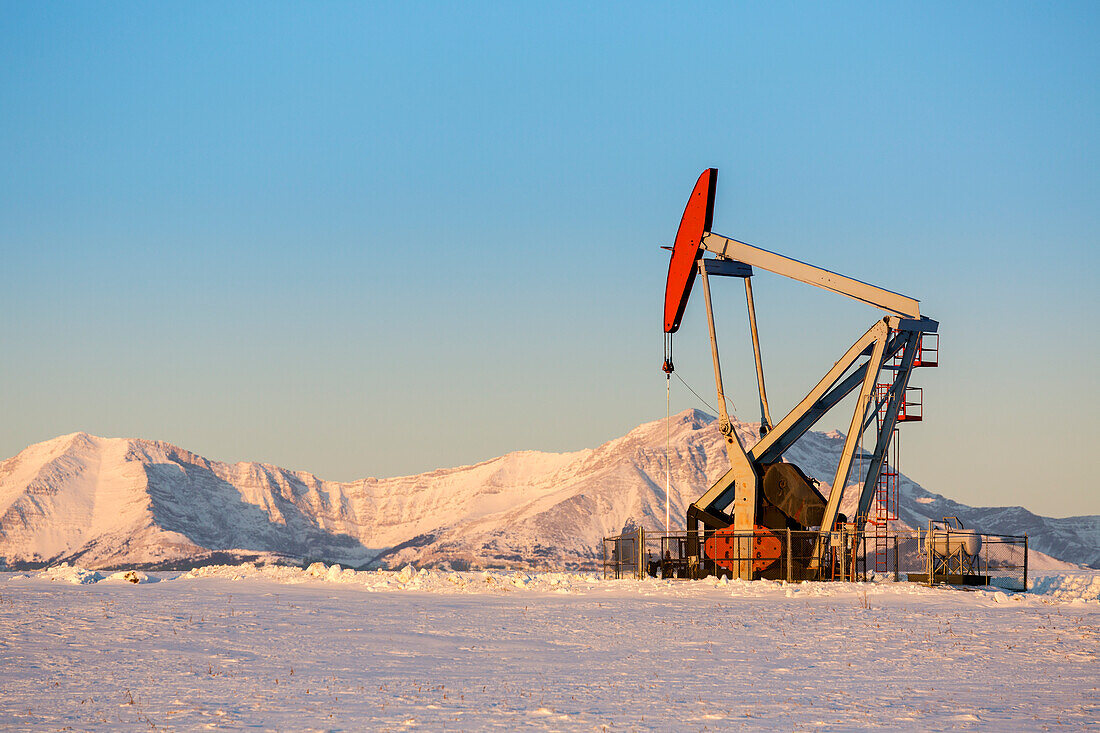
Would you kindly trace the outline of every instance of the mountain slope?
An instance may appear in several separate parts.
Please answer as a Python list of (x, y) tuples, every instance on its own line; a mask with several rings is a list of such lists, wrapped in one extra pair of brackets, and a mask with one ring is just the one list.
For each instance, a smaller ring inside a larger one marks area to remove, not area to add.
[[(0, 557), (9, 565), (74, 561), (89, 567), (201, 562), (218, 553), (232, 557), (275, 556), (297, 559), (322, 559), (351, 566), (415, 564), (466, 567), (583, 567), (598, 559), (600, 539), (636, 525), (662, 529), (665, 516), (665, 425), (664, 420), (648, 423), (594, 449), (565, 453), (517, 452), (477, 464), (411, 476), (340, 483), (264, 464), (215, 462), (166, 443), (134, 439), (108, 439), (77, 433), (34, 445), (0, 464)], [(970, 508), (929, 492), (902, 477), (900, 517), (912, 527), (952, 514), (987, 532), (1031, 535), (1033, 548), (1067, 560), (1100, 565), (1100, 517), (1041, 518), (1020, 508)], [(714, 418), (689, 409), (671, 420), (672, 529), (682, 529), (686, 506), (729, 467)], [(834, 433), (810, 433), (786, 456), (828, 486), (844, 436)], [(756, 425), (738, 422), (737, 429), (748, 441), (755, 440)], [(856, 491), (848, 489), (844, 507), (850, 514)]]

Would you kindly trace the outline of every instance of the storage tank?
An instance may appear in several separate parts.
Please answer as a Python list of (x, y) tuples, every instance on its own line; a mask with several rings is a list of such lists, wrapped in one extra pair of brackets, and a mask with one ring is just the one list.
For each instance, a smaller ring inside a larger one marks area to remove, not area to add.
[(929, 540), (934, 554), (942, 556), (954, 555), (961, 551), (967, 555), (974, 556), (978, 554), (981, 548), (981, 536), (977, 531), (965, 529), (932, 529)]

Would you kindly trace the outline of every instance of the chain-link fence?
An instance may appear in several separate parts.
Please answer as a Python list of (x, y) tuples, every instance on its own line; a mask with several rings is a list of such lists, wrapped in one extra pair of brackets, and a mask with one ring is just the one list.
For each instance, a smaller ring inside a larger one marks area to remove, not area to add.
[(1014, 591), (1027, 591), (1028, 554), (1028, 542), (1025, 536), (983, 535), (982, 560), (982, 568), (991, 585)]
[(1027, 537), (980, 534), (972, 531), (936, 529), (886, 533), (875, 527), (859, 533), (850, 526), (831, 532), (780, 530), (750, 533), (706, 530), (694, 533), (664, 534), (640, 530), (603, 540), (603, 573), (605, 578), (700, 578), (709, 576), (748, 577), (798, 582), (808, 580), (866, 580), (873, 577), (935, 584), (990, 585), (1016, 590), (1027, 589)]
[(902, 579), (930, 584), (979, 585), (991, 585), (1011, 590), (1024, 591), (1027, 587), (1027, 563), (1028, 541), (1027, 536), (994, 535), (954, 529), (931, 528), (924, 532), (915, 532), (899, 539), (903, 552), (899, 552), (900, 559), (898, 572)]
[(746, 577), (751, 570), (753, 577), (785, 580), (789, 582), (824, 579), (857, 579), (865, 574), (861, 550), (861, 538), (849, 531), (826, 533), (784, 530), (765, 533), (703, 532), (676, 534), (651, 533), (641, 529), (631, 533), (603, 539), (603, 565), (605, 578), (652, 577), (675, 578), (699, 578), (709, 576)]
[(644, 568), (640, 560), (644, 553), (640, 549), (644, 543), (644, 530), (638, 530), (636, 533), (603, 539), (603, 577), (616, 579), (644, 577)]

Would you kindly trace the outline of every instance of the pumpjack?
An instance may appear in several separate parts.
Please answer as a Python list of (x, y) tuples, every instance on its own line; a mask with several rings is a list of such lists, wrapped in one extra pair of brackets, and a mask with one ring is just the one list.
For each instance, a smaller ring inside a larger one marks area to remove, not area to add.
[[(785, 530), (817, 530), (814, 552), (808, 553), (807, 573), (824, 573), (825, 549), (837, 524), (848, 520), (839, 510), (860, 438), (875, 421), (875, 448), (868, 459), (852, 528), (857, 536), (862, 534), (899, 417), (904, 420), (910, 373), (921, 364), (922, 338), (938, 331), (938, 322), (920, 314), (919, 300), (718, 234), (711, 230), (718, 170), (710, 167), (700, 175), (684, 209), (670, 258), (664, 302), (665, 372), (672, 373), (671, 338), (680, 326), (696, 278), (702, 281), (718, 401), (719, 423), (731, 468), (687, 509), (687, 556), (700, 558), (700, 539), (712, 557), (736, 558), (722, 563), (733, 577), (749, 580), (767, 576), (777, 557), (778, 533)], [(857, 339), (799, 403), (777, 423), (772, 422), (766, 392), (751, 280), (756, 268), (843, 295), (885, 311), (864, 334)], [(760, 438), (747, 446), (734, 428), (727, 413), (709, 282), (713, 276), (743, 279), (757, 379), (761, 419)], [(858, 388), (858, 396), (841, 455), (827, 498), (798, 466), (784, 460), (784, 454), (836, 405)], [(894, 372), (889, 385), (877, 384), (883, 369)], [(696, 564), (693, 575), (705, 572)]]

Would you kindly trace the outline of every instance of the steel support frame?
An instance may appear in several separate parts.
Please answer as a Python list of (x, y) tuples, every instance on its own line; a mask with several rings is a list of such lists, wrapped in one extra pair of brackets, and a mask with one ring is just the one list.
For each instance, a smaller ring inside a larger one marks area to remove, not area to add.
[[(935, 321), (885, 318), (875, 322), (865, 334), (858, 339), (800, 403), (791, 410), (774, 428), (746, 453), (754, 484), (750, 490), (744, 471), (731, 468), (698, 500), (688, 508), (689, 550), (698, 557), (700, 524), (711, 531), (733, 526), (737, 532), (753, 532), (754, 525), (742, 529), (736, 520), (738, 506), (745, 506), (743, 499), (754, 499), (759, 490), (759, 475), (754, 467), (776, 461), (827, 413), (855, 389), (861, 387), (833, 483), (821, 529), (822, 533), (830, 531), (835, 521), (847, 482), (859, 437), (868, 425), (867, 415), (872, 411), (872, 391), (883, 364), (902, 350), (902, 358), (893, 385), (886, 398), (889, 402), (883, 422), (876, 437), (876, 447), (864, 478), (856, 521), (858, 531), (862, 533), (865, 516), (881, 471), (919, 346), (921, 332), (935, 330)], [(723, 511), (733, 498), (734, 517)], [(738, 577), (751, 577), (751, 567), (738, 572)], [(732, 463), (737, 456), (731, 443), (727, 443)], [(914, 330), (890, 330), (903, 324)], [(853, 369), (853, 365), (863, 356), (869, 357)], [(704, 278), (705, 292), (710, 292)], [(750, 507), (755, 514), (755, 500)], [(739, 474), (745, 478), (743, 482), (738, 481)]]
[(864, 423), (873, 390), (883, 363), (889, 332), (889, 328), (884, 321), (879, 321), (873, 328), (875, 335), (871, 354), (863, 366), (864, 378), (836, 471), (821, 526), (823, 531), (833, 528), (841, 500), (850, 473), (852, 461)]
[[(896, 352), (898, 340), (888, 341), (890, 330), (884, 318), (878, 321), (847, 350), (845, 354), (800, 403), (745, 455), (744, 464), (734, 449), (729, 434), (726, 438), (732, 466), (701, 498), (689, 506), (687, 514), (688, 550), (691, 557), (699, 557), (699, 535), (700, 523), (712, 531), (733, 526), (736, 532), (754, 532), (756, 503), (760, 488), (760, 474), (754, 467), (776, 460), (834, 406), (860, 384), (864, 385), (863, 396), (853, 415), (853, 423), (862, 426), (869, 398), (866, 384), (869, 378), (873, 387), (879, 368), (869, 372), (868, 365), (874, 362), (877, 367)], [(751, 560), (737, 565), (737, 578), (752, 579)], [(709, 287), (705, 269), (701, 268), (708, 308), (708, 320), (713, 330), (713, 317), (709, 304)], [(840, 482), (830, 495), (830, 504), (838, 507), (844, 483)], [(850, 470), (851, 456), (855, 448), (855, 442), (846, 446), (847, 461), (842, 457), (842, 466)], [(843, 377), (863, 354), (870, 358), (847, 377)], [(724, 511), (732, 499), (734, 506), (733, 517)], [(715, 342), (711, 342), (714, 349), (716, 374), (719, 369)], [(692, 574), (702, 574), (703, 568), (696, 568)], [(718, 388), (721, 395), (721, 380), (718, 376)], [(752, 552), (744, 552), (741, 556), (750, 557)]]
[(754, 300), (750, 275), (744, 278), (748, 316), (756, 369), (761, 416), (761, 424), (760, 433), (762, 437), (771, 431), (772, 425), (769, 406), (767, 398), (760, 345), (758, 334)]
[(874, 452), (869, 462), (859, 499), (855, 520), (857, 531), (862, 532), (871, 503), (897, 422), (898, 413), (906, 391), (920, 344), (921, 330), (898, 330), (897, 337), (904, 340), (901, 364), (896, 372), (894, 381), (888, 393), (888, 404), (877, 434)]
[[(864, 355), (870, 356), (876, 340), (884, 337), (884, 321), (879, 320), (855, 342), (799, 404), (794, 407), (772, 430), (748, 451), (750, 459), (757, 464), (775, 462), (829, 411), (865, 380), (867, 363), (862, 364), (845, 377), (854, 362)], [(901, 345), (901, 341), (895, 338), (888, 342), (881, 357), (883, 361), (892, 357)]]
[[(720, 430), (723, 436), (731, 468), (728, 474), (734, 490), (733, 526), (736, 532), (752, 533), (756, 525), (756, 508), (760, 486), (760, 478), (753, 466), (727, 414), (710, 290), (707, 260), (701, 260), (699, 264), (699, 274), (702, 279), (712, 354), (718, 400)], [(746, 541), (746, 546), (739, 550), (738, 557), (745, 558), (736, 563), (735, 578), (752, 579), (751, 537)]]
[[(884, 321), (878, 321), (851, 346), (845, 354), (798, 405), (793, 408), (773, 429), (747, 452), (750, 463), (756, 465), (774, 462), (831, 409), (842, 400), (858, 385), (865, 381), (867, 365), (862, 364), (846, 377), (841, 378), (869, 347), (873, 347), (875, 340), (884, 337), (888, 329)], [(729, 503), (734, 485), (735, 476), (732, 468), (692, 505), (698, 512), (720, 521), (724, 516), (723, 508)], [(888, 345), (882, 358), (888, 358), (897, 350)]]
[[(756, 511), (762, 477), (758, 466), (776, 461), (838, 403), (856, 388), (861, 387), (832, 486), (813, 563), (818, 566), (825, 539), (836, 519), (859, 439), (867, 427), (874, 387), (884, 363), (904, 348), (902, 361), (887, 399), (889, 404), (876, 441), (876, 448), (863, 483), (856, 520), (858, 531), (862, 532), (867, 510), (885, 458), (919, 345), (921, 332), (934, 332), (939, 324), (920, 315), (916, 300), (711, 233), (704, 235), (703, 247), (719, 256), (717, 260), (701, 259), (696, 263), (702, 279), (719, 404), (719, 422), (732, 468), (687, 510), (688, 557), (700, 558), (700, 524), (712, 532), (732, 526), (735, 532), (753, 533), (756, 528)], [(797, 406), (772, 428), (766, 397), (750, 280), (753, 265), (867, 302), (898, 314), (878, 320), (856, 341)], [(747, 451), (727, 415), (709, 282), (710, 275), (744, 277), (762, 413), (761, 438)], [(752, 579), (752, 560), (737, 563), (735, 577)], [(704, 567), (691, 568), (693, 577), (704, 574)], [(751, 557), (750, 547), (738, 556)], [(863, 356), (869, 357), (853, 369), (853, 365)], [(733, 501), (732, 515), (724, 511)]]

